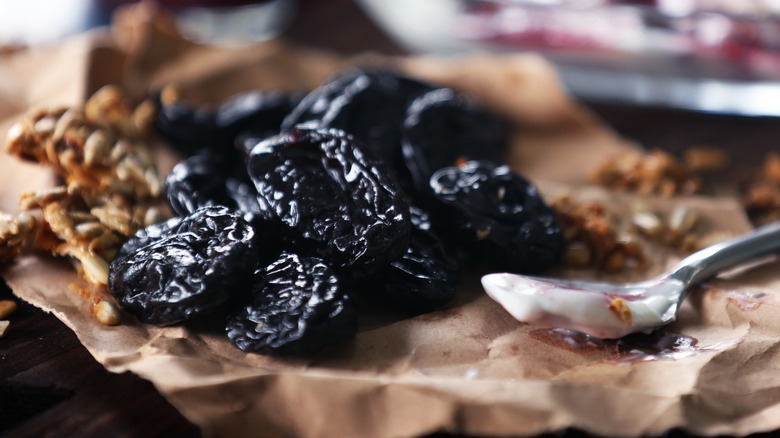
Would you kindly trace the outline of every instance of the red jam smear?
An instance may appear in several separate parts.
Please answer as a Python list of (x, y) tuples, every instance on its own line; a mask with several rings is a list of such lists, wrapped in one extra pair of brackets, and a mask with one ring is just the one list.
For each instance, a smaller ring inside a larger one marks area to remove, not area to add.
[(738, 342), (727, 342), (705, 347), (698, 346), (698, 339), (688, 336), (668, 333), (663, 331), (655, 331), (649, 334), (636, 333), (614, 340), (597, 338), (589, 335), (561, 328), (532, 330), (529, 335), (534, 339), (554, 347), (590, 355), (597, 354), (602, 357), (607, 356), (600, 362), (628, 365), (641, 362), (663, 360), (677, 360), (705, 352), (718, 351), (737, 344)]

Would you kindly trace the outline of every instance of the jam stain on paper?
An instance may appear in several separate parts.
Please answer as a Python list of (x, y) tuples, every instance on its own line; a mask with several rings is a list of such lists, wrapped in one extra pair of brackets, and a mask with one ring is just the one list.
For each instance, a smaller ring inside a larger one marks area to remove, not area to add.
[(768, 294), (761, 292), (753, 292), (731, 291), (726, 295), (729, 302), (744, 311), (752, 311), (758, 309), (762, 304), (768, 300)]
[(673, 334), (662, 331), (656, 331), (649, 334), (637, 333), (629, 335), (619, 339), (603, 339), (574, 331), (558, 328), (533, 330), (528, 334), (531, 338), (554, 347), (584, 354), (604, 357), (599, 362), (623, 365), (630, 365), (641, 362), (664, 360), (677, 360), (706, 352), (720, 351), (740, 343), (741, 339), (734, 341), (723, 342), (703, 347), (699, 346), (697, 339), (689, 336)]

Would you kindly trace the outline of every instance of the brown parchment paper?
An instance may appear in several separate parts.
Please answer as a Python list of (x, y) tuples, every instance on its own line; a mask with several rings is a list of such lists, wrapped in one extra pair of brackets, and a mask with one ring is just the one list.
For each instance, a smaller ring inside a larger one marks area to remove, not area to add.
[[(596, 343), (569, 343), (553, 331), (517, 322), (482, 292), (477, 277), (466, 270), (455, 300), (440, 311), (410, 319), (378, 314), (364, 315), (357, 338), (305, 359), (284, 359), (244, 353), (232, 346), (222, 333), (209, 328), (157, 327), (141, 324), (127, 315), (120, 326), (105, 327), (94, 320), (85, 301), (67, 287), (78, 279), (66, 261), (29, 255), (1, 271), (16, 295), (50, 312), (74, 330), (85, 347), (111, 372), (133, 372), (148, 380), (189, 419), (200, 426), (206, 436), (321, 437), (407, 437), (438, 431), (479, 435), (527, 435), (573, 427), (604, 435), (659, 434), (676, 426), (698, 434), (746, 434), (780, 428), (780, 317), (778, 311), (780, 280), (773, 262), (712, 282), (691, 295), (668, 332), (697, 339), (698, 345), (678, 357), (657, 356), (647, 360), (615, 361), (615, 352)], [(103, 30), (80, 36), (53, 47), (24, 50), (0, 58), (0, 136), (29, 107), (78, 104), (104, 83), (117, 83), (137, 97), (174, 80), (194, 103), (214, 103), (236, 92), (257, 88), (310, 89), (342, 67), (358, 63), (388, 63), (412, 75), (458, 88), (511, 117), (517, 127), (510, 160), (514, 168), (538, 184), (547, 196), (566, 189), (581, 199), (600, 199), (626, 218), (636, 197), (613, 193), (588, 185), (588, 174), (608, 154), (637, 146), (620, 138), (565, 95), (551, 66), (535, 55), (473, 56), (462, 58), (384, 58), (370, 55), (349, 59), (292, 46), (278, 41), (233, 50), (194, 45), (180, 39), (166, 18), (147, 5), (122, 12), (109, 33)], [(665, 212), (683, 202), (702, 215), (702, 228), (740, 233), (751, 228), (737, 201), (696, 197), (661, 199), (641, 198)], [(2, 210), (15, 212), (20, 192), (53, 184), (50, 172), (1, 154)], [(657, 274), (681, 259), (669, 248), (651, 246), (651, 264), (647, 270), (609, 276), (585, 270), (555, 270), (550, 275), (618, 281), (638, 280)], [(160, 162), (163, 170), (171, 168), (169, 160)]]

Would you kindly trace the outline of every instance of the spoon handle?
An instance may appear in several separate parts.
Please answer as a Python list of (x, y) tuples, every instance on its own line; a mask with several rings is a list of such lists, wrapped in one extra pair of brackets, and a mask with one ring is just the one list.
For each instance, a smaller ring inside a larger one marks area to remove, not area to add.
[(780, 221), (775, 221), (756, 229), (752, 232), (734, 239), (713, 245), (695, 253), (682, 260), (674, 269), (670, 276), (681, 281), (687, 286), (709, 279), (724, 270), (759, 258), (780, 250)]

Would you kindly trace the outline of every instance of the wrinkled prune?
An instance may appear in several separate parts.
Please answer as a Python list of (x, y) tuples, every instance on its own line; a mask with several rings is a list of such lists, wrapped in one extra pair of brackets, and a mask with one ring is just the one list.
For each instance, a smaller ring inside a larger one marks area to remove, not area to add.
[(188, 155), (199, 149), (212, 144), (217, 129), (213, 111), (206, 108), (196, 108), (184, 101), (177, 101), (173, 103), (164, 104), (158, 95), (156, 101), (155, 128), (179, 151)]
[(458, 265), (455, 259), (449, 255), (439, 238), (433, 231), (428, 213), (416, 207), (411, 207), (412, 232), (409, 246), (405, 254), (360, 286), (365, 297), (381, 306), (401, 313), (418, 314), (429, 312), (453, 299), (458, 278)]
[(217, 110), (215, 116), (216, 126), (221, 130), (221, 134), (233, 140), (243, 132), (250, 131), (258, 135), (269, 136), (277, 134), (284, 119), (297, 105), (304, 98), (304, 93), (286, 93), (278, 91), (254, 91), (237, 95), (221, 104)]
[(138, 230), (135, 234), (122, 244), (117, 253), (112, 263), (118, 263), (119, 259), (126, 257), (140, 248), (148, 245), (168, 234), (181, 223), (182, 217), (173, 217), (163, 222), (157, 223)]
[(341, 129), (353, 135), (388, 165), (405, 189), (411, 187), (410, 178), (403, 161), (400, 128), (406, 113), (407, 105), (417, 96), (433, 87), (410, 78), (404, 77), (389, 71), (367, 71), (354, 69), (346, 72), (309, 93), (284, 120), (281, 130), (289, 131), (299, 124), (304, 124), (310, 127), (325, 127)]
[(310, 353), (329, 345), (352, 337), (357, 330), (357, 318), (351, 299), (344, 292), (334, 271), (323, 260), (312, 257), (303, 257), (290, 253), (283, 253), (279, 259), (265, 268), (256, 271), (252, 301), (230, 317), (226, 326), (227, 335), (234, 344), (245, 351), (292, 354)]
[(158, 97), (155, 125), (160, 133), (182, 152), (188, 155), (202, 149), (216, 149), (228, 154), (235, 154), (235, 141), (244, 131), (251, 131), (258, 135), (269, 136), (277, 133), (283, 119), (297, 104), (303, 96), (299, 93), (291, 93), (254, 91), (239, 94), (225, 101), (215, 109), (200, 107), (194, 107), (186, 101), (180, 100), (167, 104)]
[(262, 211), (272, 212), (274, 216), (265, 219), (284, 223), (295, 251), (318, 255), (336, 268), (349, 270), (353, 275), (364, 275), (402, 255), (408, 245), (410, 227), (409, 206), (403, 193), (395, 180), (389, 176), (382, 163), (368, 151), (361, 149), (353, 137), (340, 130), (295, 128), (292, 132), (268, 139), (255, 146), (249, 158), (248, 171), (257, 189)]
[(212, 154), (199, 153), (179, 162), (172, 170), (165, 181), (165, 192), (170, 205), (174, 212), (179, 215), (185, 216), (204, 206), (213, 205), (222, 205), (242, 212), (249, 221), (260, 214), (260, 207), (257, 201), (257, 194), (253, 186), (226, 175), (221, 167), (216, 162)]
[(544, 201), (534, 185), (511, 171), (507, 165), (497, 166), (488, 162), (471, 161), (458, 166), (442, 168), (431, 177), (430, 183), (434, 198), (432, 212), (449, 237), (465, 245), (476, 260), (488, 263), (492, 268), (522, 273), (536, 273), (553, 266), (561, 257), (564, 245), (560, 227), (554, 212)]
[(402, 130), (402, 149), (405, 162), (412, 176), (416, 191), (425, 191), (429, 186), (429, 179), (435, 171), (443, 167), (454, 166), (462, 162), (474, 160), (500, 162), (507, 146), (510, 132), (508, 121), (485, 110), (471, 99), (448, 88), (439, 88), (418, 96), (408, 107)]
[(253, 227), (238, 213), (223, 207), (214, 207), (201, 208), (189, 216), (176, 220), (172, 220), (144, 231), (126, 243), (130, 247), (121, 250), (121, 255), (113, 260), (110, 267), (109, 284), (112, 293), (122, 308), (145, 322), (164, 325), (186, 321), (218, 310), (249, 292), (251, 275), (256, 264), (258, 248)]

